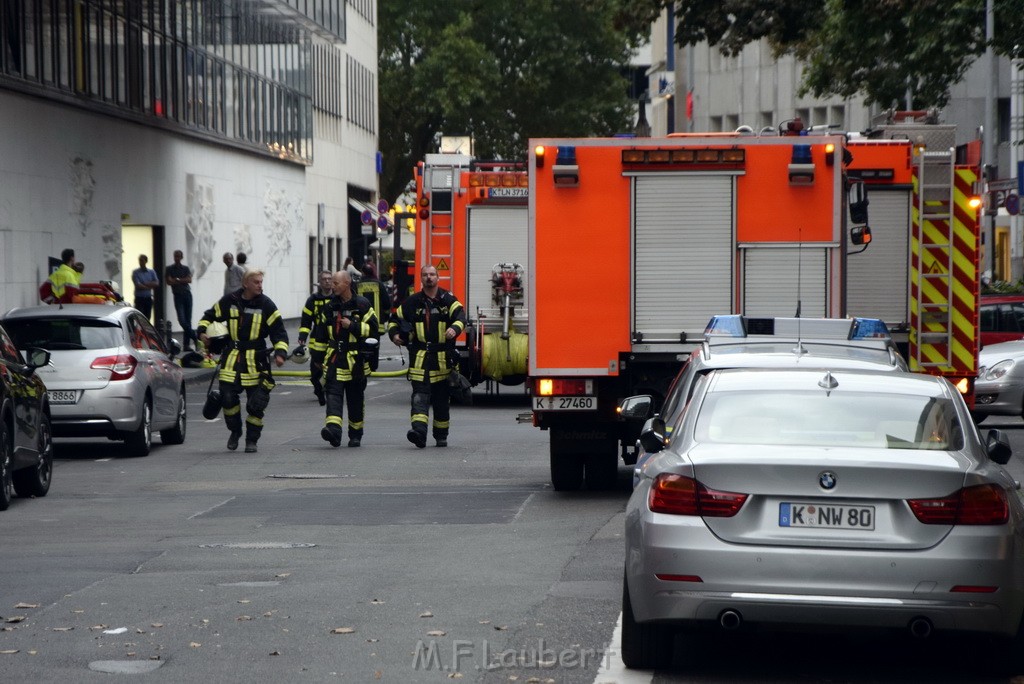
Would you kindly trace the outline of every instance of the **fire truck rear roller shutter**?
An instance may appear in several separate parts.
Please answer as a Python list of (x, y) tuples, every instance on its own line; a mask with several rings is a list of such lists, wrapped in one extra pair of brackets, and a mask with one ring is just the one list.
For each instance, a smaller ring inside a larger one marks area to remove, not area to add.
[(643, 335), (644, 341), (678, 341), (680, 332), (686, 332), (688, 337), (699, 337), (711, 316), (732, 311), (734, 179), (732, 175), (714, 175), (681, 174), (665, 176), (636, 176), (634, 180), (634, 331)]
[(872, 232), (871, 254), (849, 255), (847, 263), (847, 313), (852, 316), (880, 317), (892, 329), (908, 320), (909, 260), (910, 190), (886, 191), (874, 186), (870, 192), (870, 224)]
[[(752, 247), (743, 250), (744, 280), (744, 298), (743, 313), (747, 316), (795, 316), (799, 298), (800, 304), (800, 317), (825, 317), (827, 311), (825, 295), (827, 291), (827, 260), (828, 250), (823, 248), (800, 248), (794, 247)], [(798, 289), (797, 276), (798, 270), (800, 275)]]
[[(516, 207), (476, 206), (469, 209), (468, 245), (469, 279), (466, 307), (467, 315), (475, 317), (478, 308), (487, 311), (492, 309), (497, 317), (497, 307), (493, 304), (491, 282), (492, 268), (496, 263), (509, 262), (519, 263), (525, 270), (528, 265), (527, 210), (525, 206)], [(527, 280), (523, 282), (524, 302), (528, 302)], [(526, 314), (525, 307), (517, 307), (517, 317)], [(495, 322), (500, 329), (501, 321), (499, 317)]]

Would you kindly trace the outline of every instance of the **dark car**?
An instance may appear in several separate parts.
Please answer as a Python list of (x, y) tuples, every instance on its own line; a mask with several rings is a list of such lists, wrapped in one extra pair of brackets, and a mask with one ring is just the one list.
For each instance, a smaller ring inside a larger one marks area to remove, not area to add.
[(38, 348), (26, 349), (24, 358), (4, 329), (0, 326), (0, 511), (8, 508), (15, 493), (21, 497), (41, 497), (46, 495), (50, 487), (53, 463), (53, 451), (47, 390), (43, 382), (35, 373), (36, 369), (49, 363), (49, 352)]
[(983, 347), (991, 344), (1024, 339), (1024, 294), (1000, 294), (998, 295), (982, 295), (980, 302), (980, 313), (981, 343)]

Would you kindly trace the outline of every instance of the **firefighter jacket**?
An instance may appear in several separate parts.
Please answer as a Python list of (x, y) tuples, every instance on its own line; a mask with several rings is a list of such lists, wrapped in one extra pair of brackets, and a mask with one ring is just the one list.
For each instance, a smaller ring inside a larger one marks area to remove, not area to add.
[(431, 300), (423, 291), (419, 291), (407, 298), (398, 308), (388, 327), (389, 338), (397, 334), (407, 340), (410, 356), (409, 380), (434, 383), (447, 380), (457, 360), (454, 342), (446, 339), (446, 330), (451, 326), (459, 335), (465, 329), (467, 322), (463, 307), (456, 297), (446, 290), (438, 288), (437, 296)]
[[(320, 310), (325, 304), (331, 300), (332, 295), (316, 292), (307, 299), (303, 308), (300, 321), (300, 325), (298, 333), (298, 340), (299, 344), (304, 344), (311, 335), (311, 331), (319, 315)], [(315, 338), (310, 340), (309, 346), (312, 350), (322, 352), (326, 351), (326, 347), (318, 343)]]
[[(313, 327), (314, 340), (328, 350), (325, 359), (325, 380), (346, 382), (359, 378), (365, 378), (370, 370), (364, 342), (367, 338), (375, 338), (379, 335), (377, 317), (370, 302), (364, 297), (356, 295), (345, 301), (340, 295), (334, 295), (321, 307), (319, 316)], [(342, 318), (349, 318), (352, 323), (347, 329), (342, 326)]]
[(382, 324), (387, 321), (391, 307), (391, 299), (385, 287), (379, 280), (372, 278), (364, 277), (355, 287), (356, 293), (368, 299), (377, 315), (378, 322)]
[(240, 382), (245, 387), (260, 385), (260, 374), (268, 372), (270, 368), (265, 338), (269, 336), (274, 353), (286, 359), (288, 355), (288, 336), (281, 314), (272, 300), (264, 295), (258, 295), (252, 300), (243, 299), (239, 290), (223, 297), (204, 313), (196, 329), (197, 335), (202, 335), (211, 323), (218, 321), (226, 324), (230, 339), (227, 349), (221, 354), (219, 380), (231, 383)]

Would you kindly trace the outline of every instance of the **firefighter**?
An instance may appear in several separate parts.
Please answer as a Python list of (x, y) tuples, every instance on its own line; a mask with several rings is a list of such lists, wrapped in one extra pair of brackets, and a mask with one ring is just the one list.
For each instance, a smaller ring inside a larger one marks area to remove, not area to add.
[[(274, 384), (268, 353), (272, 352), (277, 366), (281, 366), (288, 355), (288, 337), (281, 314), (272, 300), (263, 294), (264, 273), (258, 269), (251, 269), (244, 274), (241, 289), (225, 295), (204, 313), (197, 327), (198, 336), (206, 347), (209, 340), (206, 330), (214, 321), (226, 323), (230, 339), (220, 359), (219, 385), (225, 422), (230, 434), (227, 444), (229, 450), (237, 449), (242, 430), (240, 395), (244, 389), (246, 396), (245, 453), (255, 453), (263, 426), (263, 419)], [(269, 336), (272, 346), (268, 348), (264, 339)]]
[[(330, 271), (324, 270), (319, 273), (317, 290), (306, 301), (302, 312), (298, 334), (298, 346), (293, 352), (293, 358), (305, 356), (306, 343), (311, 333), (311, 327), (318, 318), (320, 310), (332, 297), (332, 275)], [(315, 336), (309, 345), (310, 381), (320, 405), (324, 406), (326, 402), (323, 391), (322, 372), (324, 358), (327, 348), (316, 341)]]
[[(382, 327), (390, 317), (391, 299), (386, 289), (376, 275), (376, 271), (372, 263), (368, 262), (363, 265), (362, 272), (363, 276), (356, 285), (356, 292), (369, 300), (377, 316), (379, 325), (379, 333), (383, 332)], [(379, 355), (380, 349), (378, 343), (371, 352), (369, 361), (371, 370), (376, 371), (379, 365)]]
[(322, 438), (334, 447), (340, 446), (342, 437), (342, 422), (343, 408), (348, 408), (348, 447), (359, 447), (364, 430), (364, 398), (367, 376), (370, 371), (366, 353), (366, 340), (372, 339), (376, 342), (378, 331), (377, 317), (369, 300), (353, 292), (351, 275), (344, 269), (333, 274), (333, 297), (322, 306), (313, 328), (314, 339), (327, 349), (324, 365), (326, 408), (325, 424), (321, 431)]
[(449, 376), (456, 363), (454, 340), (465, 328), (467, 324), (463, 306), (454, 295), (438, 286), (438, 275), (435, 266), (427, 265), (421, 269), (422, 290), (410, 296), (397, 308), (388, 328), (388, 333), (396, 345), (405, 345), (409, 347), (410, 360), (409, 379), (412, 383), (411, 429), (407, 433), (407, 439), (420, 449), (426, 446), (428, 411), (433, 408), (432, 434), (438, 447), (446, 447), (449, 430)]

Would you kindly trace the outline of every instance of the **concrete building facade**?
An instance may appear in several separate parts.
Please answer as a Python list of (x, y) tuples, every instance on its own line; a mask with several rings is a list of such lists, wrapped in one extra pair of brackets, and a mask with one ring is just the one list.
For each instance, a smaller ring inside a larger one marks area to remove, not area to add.
[[(82, 0), (52, 3), (9, 2), (0, 6), (0, 241), (0, 310), (38, 303), (38, 285), (47, 277), (49, 259), (70, 246), (85, 267), (83, 282), (110, 280), (131, 300), (130, 272), (143, 252), (160, 275), (178, 248), (194, 274), (195, 319), (223, 293), (224, 252), (246, 252), (249, 266), (266, 271), (265, 288), (287, 318), (298, 316), (319, 267), (339, 268), (345, 256), (365, 254), (358, 209), (377, 198), (377, 57), (376, 0), (140, 0), (128, 3)], [(153, 319), (170, 319), (177, 330), (169, 288), (159, 290)]]

